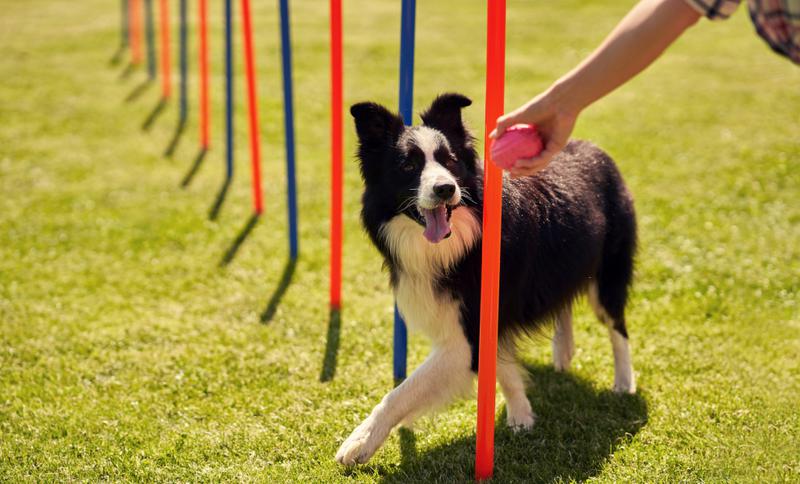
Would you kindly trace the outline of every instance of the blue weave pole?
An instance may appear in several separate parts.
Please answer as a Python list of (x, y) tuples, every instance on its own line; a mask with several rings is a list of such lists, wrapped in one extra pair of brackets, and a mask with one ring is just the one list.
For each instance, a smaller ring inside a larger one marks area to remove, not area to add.
[(120, 46), (124, 48), (128, 47), (129, 43), (129, 33), (128, 26), (129, 22), (128, 15), (128, 8), (129, 10), (128, 0), (121, 0), (121, 29)]
[(156, 79), (156, 67), (157, 63), (155, 45), (154, 13), (153, 12), (153, 0), (145, 0), (145, 20), (146, 36), (148, 56), (148, 77), (151, 81)]
[(179, 120), (180, 124), (184, 124), (187, 120), (188, 116), (188, 95), (187, 91), (188, 61), (188, 30), (187, 7), (187, 0), (180, 0), (180, 109)]
[(398, 383), (406, 378), (407, 360), (407, 328), (400, 314), (396, 303), (395, 302), (394, 311), (393, 356), (393, 374), (395, 382)]
[[(413, 86), (414, 64), (415, 28), (415, 8), (416, 0), (402, 0), (400, 56), (399, 95), (399, 108), (405, 124), (409, 126), (413, 124)], [(399, 381), (405, 379), (407, 371), (407, 328), (395, 303), (394, 317), (393, 362), (394, 380)]]
[(232, 33), (233, 28), (232, 21), (232, 0), (225, 0), (225, 55), (226, 95), (226, 178), (229, 182), (233, 175), (234, 143), (234, 139), (233, 132), (234, 128), (233, 107), (233, 96), (234, 92), (233, 87), (233, 56)]
[(290, 259), (295, 260), (298, 256), (299, 251), (296, 188), (295, 163), (295, 142), (294, 123), (291, 42), (288, 0), (279, 0), (281, 38), (284, 102), (284, 116), (287, 174), (287, 196), (289, 232), (289, 239)]

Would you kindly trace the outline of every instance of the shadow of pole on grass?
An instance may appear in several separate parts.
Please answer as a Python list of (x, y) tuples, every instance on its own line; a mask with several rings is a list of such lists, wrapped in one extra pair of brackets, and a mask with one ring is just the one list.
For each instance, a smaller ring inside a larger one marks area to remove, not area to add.
[(125, 98), (125, 103), (130, 103), (136, 100), (150, 88), (154, 83), (153, 78), (148, 78), (136, 86), (134, 88)]
[(137, 66), (133, 63), (128, 63), (125, 68), (121, 71), (119, 78), (120, 82), (127, 80), (135, 71)]
[(325, 352), (320, 377), (320, 382), (327, 382), (332, 380), (335, 374), (337, 363), (337, 358), (339, 346), (341, 319), (341, 313), (339, 309), (331, 309), (330, 313)]
[(226, 266), (232, 262), (241, 246), (252, 231), (259, 219), (259, 215), (254, 213), (236, 237), (230, 246), (226, 251), (219, 263), (220, 268)]
[(222, 205), (226, 198), (229, 188), (231, 184), (232, 178), (226, 177), (209, 211), (209, 220), (214, 221), (218, 218)]
[(162, 97), (148, 116), (143, 123), (141, 129), (146, 132), (150, 130), (157, 119), (167, 106), (167, 99)]
[(173, 136), (164, 152), (164, 157), (171, 158), (176, 150), (186, 126), (187, 122), (186, 117), (181, 117), (178, 122)]
[(117, 49), (109, 60), (109, 65), (113, 67), (119, 65), (122, 61), (124, 55), (127, 49), (126, 45), (121, 44)]
[(265, 324), (268, 324), (274, 317), (281, 300), (282, 299), (290, 284), (296, 267), (297, 261), (296, 259), (289, 259), (286, 264), (283, 271), (282, 276), (265, 309), (260, 316), (260, 321)]
[(412, 462), (418, 458), (418, 453), (416, 447), (416, 437), (414, 431), (409, 428), (401, 427), (398, 429), (401, 458), (401, 463), (405, 463)]
[(208, 152), (207, 148), (201, 148), (189, 170), (183, 178), (180, 184), (180, 188), (185, 188), (189, 185), (199, 169), (205, 159)]
[[(506, 426), (506, 409), (502, 411), (496, 421), (495, 456), (495, 479), (499, 481), (544, 482), (559, 482), (584, 481), (599, 474), (607, 461), (617, 449), (629, 442), (648, 422), (648, 410), (646, 400), (641, 395), (619, 395), (604, 389), (598, 390), (589, 381), (568, 373), (558, 373), (548, 366), (528, 366), (532, 382), (528, 395), (537, 418), (533, 430), (515, 433)], [(474, 479), (475, 435), (463, 437), (421, 453), (412, 449), (401, 432), (400, 436), (401, 460), (399, 466), (386, 469), (387, 474), (381, 478), (381, 482), (406, 482), (422, 475), (429, 481), (468, 482)]]

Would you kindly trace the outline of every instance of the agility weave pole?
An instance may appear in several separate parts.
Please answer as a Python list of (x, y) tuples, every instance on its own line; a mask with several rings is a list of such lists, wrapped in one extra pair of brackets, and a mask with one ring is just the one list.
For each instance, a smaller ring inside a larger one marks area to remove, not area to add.
[(502, 170), (491, 161), (491, 143), (488, 135), (495, 126), (497, 118), (503, 114), (504, 100), (505, 53), (505, 23), (506, 7), (505, 0), (488, 0), (487, 15), (487, 31), (486, 94), (484, 146), (484, 195), (481, 282), (480, 328), (478, 383), (475, 474), (477, 479), (489, 479), (493, 474), (495, 401), (498, 323), (499, 289), (502, 213)]
[(287, 196), (289, 235), (289, 251), (291, 260), (297, 259), (299, 252), (297, 199), (296, 192), (294, 113), (290, 23), (288, 0), (279, 0), (282, 63), (282, 71), (284, 95), (284, 118), (287, 182)]
[(232, 21), (233, 9), (233, 0), (225, 0), (224, 5), (225, 27), (224, 36), (225, 54), (224, 58), (225, 62), (225, 91), (226, 147), (226, 184), (230, 183), (234, 170), (234, 119), (233, 115), (234, 105), (234, 85), (233, 87), (234, 77), (233, 64), (234, 60), (233, 41), (232, 37), (233, 33), (233, 25)]
[[(403, 0), (401, 7), (401, 28), (399, 82), (399, 110), (404, 122), (408, 126), (413, 125), (413, 95), (414, 73), (415, 27), (415, 14), (416, 0)], [(393, 360), (393, 375), (396, 383), (406, 378), (407, 370), (407, 328), (395, 302), (394, 315)]]
[(129, 42), (131, 46), (131, 64), (136, 65), (141, 64), (143, 56), (142, 47), (142, 9), (141, 0), (128, 0), (129, 11), (128, 16), (130, 25), (129, 26)]
[(180, 0), (179, 4), (180, 12), (179, 28), (180, 44), (179, 56), (180, 72), (180, 99), (179, 122), (182, 125), (186, 123), (188, 115), (188, 94), (187, 90), (188, 76), (188, 23), (187, 0)]
[(263, 205), (260, 166), (261, 162), (260, 145), (260, 134), (258, 112), (258, 105), (255, 62), (252, 27), (250, 0), (241, 0), (242, 18), (244, 42), (244, 49), (247, 83), (251, 162), (251, 174), (253, 205), (255, 215), (261, 215), (263, 211)]
[(120, 36), (120, 49), (126, 49), (129, 45), (129, 0), (121, 0), (120, 5), (121, 9), (121, 13)]
[(168, 0), (160, 0), (159, 4), (159, 8), (161, 39), (161, 65), (162, 87), (162, 99), (165, 100), (171, 96), (171, 66), (170, 43), (170, 31), (169, 8)]
[(157, 63), (155, 43), (155, 32), (153, 6), (153, 0), (145, 0), (145, 23), (147, 47), (148, 75), (149, 80), (155, 80), (157, 68), (156, 69)]
[(208, 38), (208, 0), (198, 0), (199, 28), (199, 56), (200, 84), (200, 141), (202, 150), (207, 151), (210, 147), (210, 102), (209, 69), (209, 60), (208, 53), (209, 49)]
[(343, 117), (342, 108), (343, 104), (342, 93), (343, 79), (342, 56), (342, 11), (341, 0), (330, 0), (330, 58), (331, 80), (331, 184), (330, 277), (330, 306), (332, 310), (339, 310), (341, 305), (342, 223), (343, 144)]

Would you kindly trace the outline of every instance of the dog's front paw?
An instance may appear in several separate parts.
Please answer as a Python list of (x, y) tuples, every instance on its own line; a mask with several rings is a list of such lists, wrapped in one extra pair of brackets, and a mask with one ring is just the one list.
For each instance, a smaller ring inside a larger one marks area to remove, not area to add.
[(614, 382), (613, 391), (618, 394), (632, 394), (630, 395), (636, 394), (636, 386), (635, 382), (629, 381)]
[(636, 380), (632, 368), (629, 367), (624, 371), (615, 372), (613, 391), (618, 394), (636, 394)]
[(345, 440), (338, 450), (335, 458), (338, 463), (347, 466), (351, 466), (367, 462), (376, 451), (382, 442), (382, 440), (373, 427), (371, 419), (368, 418), (352, 432), (350, 436)]
[(569, 370), (572, 359), (575, 353), (575, 346), (571, 339), (567, 339), (559, 335), (555, 335), (552, 342), (552, 349), (554, 369), (558, 372), (565, 372)]
[(534, 426), (535, 420), (535, 414), (529, 409), (526, 411), (521, 411), (514, 413), (509, 412), (507, 418), (507, 424), (514, 432), (529, 430)]

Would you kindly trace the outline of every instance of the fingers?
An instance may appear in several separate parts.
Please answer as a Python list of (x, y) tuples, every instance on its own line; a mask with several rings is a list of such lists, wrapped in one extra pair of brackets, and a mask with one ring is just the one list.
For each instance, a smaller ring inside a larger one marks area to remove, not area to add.
[(509, 113), (511, 114), (506, 114), (497, 118), (496, 123), (496, 128), (490, 133), (489, 138), (496, 139), (503, 134), (508, 127), (514, 124), (514, 118), (513, 113)]
[(512, 178), (519, 178), (525, 176), (531, 176), (546, 168), (552, 159), (562, 148), (551, 142), (538, 156), (531, 158), (517, 160), (514, 166), (509, 170)]
[(539, 156), (535, 158), (525, 159), (518, 160), (514, 167), (509, 170), (512, 178), (519, 178), (525, 176), (531, 176), (537, 173), (546, 167), (549, 162), (541, 160)]

